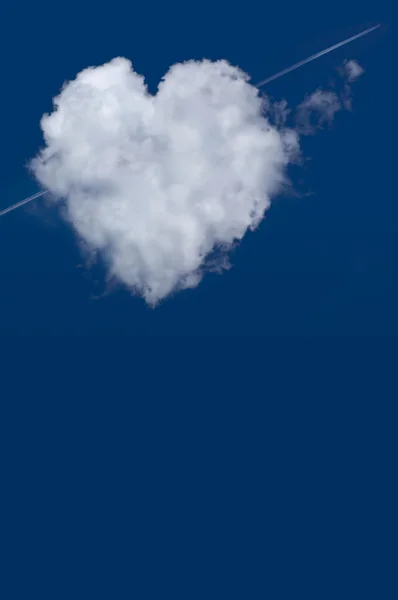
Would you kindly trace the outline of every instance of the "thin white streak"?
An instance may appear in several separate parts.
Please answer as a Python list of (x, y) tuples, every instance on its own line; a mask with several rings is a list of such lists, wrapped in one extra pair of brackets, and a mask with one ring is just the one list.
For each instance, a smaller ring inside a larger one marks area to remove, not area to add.
[(371, 32), (381, 26), (379, 24), (366, 30), (332, 46), (309, 57), (267, 78), (256, 84), (258, 87), (266, 84), (306, 64), (334, 50), (359, 38)]
[(11, 211), (12, 211), (25, 204), (32, 201), (37, 198), (49, 192), (47, 191), (49, 190), (44, 190), (26, 198), (23, 200), (1, 211), (0, 212), (0, 217)]

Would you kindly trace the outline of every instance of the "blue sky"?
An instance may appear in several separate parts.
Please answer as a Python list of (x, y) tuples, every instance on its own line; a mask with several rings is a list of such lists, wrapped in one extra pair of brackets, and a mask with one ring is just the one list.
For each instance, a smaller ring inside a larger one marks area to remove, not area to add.
[(396, 421), (392, 378), (385, 377), (385, 367), (391, 365), (398, 328), (397, 307), (398, 213), (392, 160), (396, 143), (392, 133), (392, 15), (380, 3), (246, 3), (154, 4), (72, 2), (62, 6), (47, 2), (8, 4), (0, 9), (3, 93), (1, 97), (3, 149), (0, 209), (37, 191), (24, 166), (42, 144), (39, 122), (63, 84), (89, 65), (100, 65), (116, 56), (128, 57), (153, 91), (171, 64), (189, 59), (225, 58), (260, 80), (311, 54), (381, 21), (380, 30), (268, 85), (267, 93), (294, 106), (309, 92), (329, 84), (345, 58), (357, 59), (366, 72), (353, 88), (353, 111), (338, 113), (331, 127), (303, 140), (304, 165), (290, 172), (298, 194), (278, 198), (257, 231), (247, 235), (231, 257), (233, 268), (224, 275), (207, 275), (198, 287), (178, 294), (153, 310), (121, 288), (104, 295), (104, 271), (98, 266), (85, 270), (75, 235), (54, 210), (42, 211), (39, 202), (0, 218), (0, 340), (7, 358), (14, 343), (30, 374), (3, 385), (2, 403), (5, 413), (7, 536), (10, 583), (4, 598), (271, 598), (393, 598), (388, 582), (392, 497), (391, 474), (395, 468), (392, 424)]
[[(366, 68), (366, 74), (354, 88), (354, 114), (338, 114), (332, 129), (303, 142), (303, 155), (311, 160), (291, 176), (299, 192), (312, 192), (311, 197), (279, 199), (258, 231), (247, 236), (232, 258), (233, 269), (222, 276), (208, 276), (196, 290), (181, 293), (153, 312), (139, 299), (131, 299), (127, 292), (119, 291), (98, 300), (91, 299), (103, 291), (104, 273), (90, 274), (83, 268), (76, 268), (82, 261), (77, 245), (64, 223), (53, 214), (32, 215), (32, 208), (19, 210), (2, 220), (2, 275), (3, 281), (2, 308), (9, 316), (0, 328), (9, 334), (80, 333), (166, 334), (181, 335), (312, 333), (390, 333), (396, 326), (391, 272), (395, 254), (393, 225), (396, 209), (386, 189), (387, 156), (375, 149), (388, 146), (388, 134), (376, 117), (385, 101), (389, 32), (378, 31), (269, 85), (268, 92), (276, 99), (286, 98), (292, 107), (319, 86), (327, 86), (344, 58), (355, 58)], [(36, 153), (42, 142), (39, 120), (44, 112), (51, 110), (51, 101), (66, 79), (72, 79), (83, 67), (101, 64), (120, 54), (131, 59), (137, 71), (144, 74), (152, 92), (170, 64), (190, 58), (225, 58), (252, 74), (254, 82), (310, 54), (382, 20), (383, 16), (355, 8), (323, 17), (313, 9), (292, 9), (287, 23), (276, 8), (257, 20), (249, 10), (247, 16), (221, 7), (208, 12), (205, 6), (195, 11), (195, 26), (180, 8), (159, 9), (156, 24), (146, 31), (149, 16), (142, 7), (121, 21), (122, 7), (111, 14), (98, 7), (94, 24), (91, 10), (67, 10), (59, 29), (38, 12), (19, 21), (19, 8), (5, 8), (4, 22), (13, 33), (7, 44), (8, 59), (2, 74), (10, 83), (10, 93), (2, 99), (7, 120), (2, 132), (7, 150), (1, 189), (4, 207), (36, 191), (23, 166)], [(135, 30), (130, 20), (141, 23)]]

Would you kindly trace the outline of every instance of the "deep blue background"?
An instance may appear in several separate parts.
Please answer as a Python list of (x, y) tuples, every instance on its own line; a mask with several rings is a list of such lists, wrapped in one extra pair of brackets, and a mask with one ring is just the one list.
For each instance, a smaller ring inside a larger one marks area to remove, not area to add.
[(102, 269), (84, 270), (73, 234), (54, 213), (41, 209), (41, 202), (0, 219), (0, 306), (2, 442), (3, 541), (6, 556), (3, 598), (317, 598), (396, 598), (390, 579), (394, 563), (396, 451), (396, 383), (398, 216), (393, 160), (396, 153), (392, 16), (380, 2), (370, 7), (358, 2), (259, 4), (251, 1), (238, 5), (224, 2), (175, 4), (10, 2), (0, 9), (0, 42), (2, 53), (2, 168), (0, 208), (37, 191), (23, 167), (42, 142), (38, 121), (63, 83), (86, 66), (101, 64), (119, 54), (131, 58), (137, 71), (145, 75), (152, 91), (171, 63), (192, 58), (226, 58), (248, 71), (255, 82), (314, 52), (381, 21), (384, 28), (269, 85), (269, 93), (294, 105), (319, 85), (327, 85), (343, 58), (357, 58), (367, 71), (354, 88), (353, 113), (337, 115), (333, 128), (303, 142), (304, 153), (312, 159), (292, 174), (296, 189), (313, 195), (278, 199), (258, 231), (248, 236), (232, 256), (233, 269), (222, 276), (207, 276), (197, 289), (181, 293), (153, 311), (121, 289), (96, 300), (103, 290)]

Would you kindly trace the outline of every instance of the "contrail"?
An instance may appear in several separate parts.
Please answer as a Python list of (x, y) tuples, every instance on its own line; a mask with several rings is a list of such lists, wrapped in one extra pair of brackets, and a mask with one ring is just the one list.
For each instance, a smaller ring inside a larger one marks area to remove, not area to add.
[(380, 27), (380, 24), (372, 27), (343, 41), (336, 44), (309, 57), (267, 78), (256, 84), (258, 87), (266, 84), (306, 64), (330, 52), (363, 36)]
[(21, 201), (1, 211), (0, 212), (0, 217), (11, 211), (12, 211), (29, 202), (49, 192), (47, 191), (49, 190), (45, 190), (37, 193)]

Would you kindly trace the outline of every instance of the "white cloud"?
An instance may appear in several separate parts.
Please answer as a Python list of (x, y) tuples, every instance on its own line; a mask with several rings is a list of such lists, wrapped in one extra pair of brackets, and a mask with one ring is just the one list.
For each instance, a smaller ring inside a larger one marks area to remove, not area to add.
[[(196, 286), (206, 270), (228, 269), (228, 250), (250, 230), (258, 227), (272, 199), (286, 182), (286, 166), (299, 155), (299, 133), (313, 132), (312, 116), (317, 126), (330, 121), (341, 106), (336, 94), (318, 90), (299, 105), (296, 113), (297, 125), (295, 130), (285, 127), (289, 112), (285, 102), (273, 103), (267, 98), (262, 98), (245, 73), (225, 61), (191, 61), (173, 66), (161, 81), (156, 96), (148, 92), (143, 77), (137, 74), (128, 60), (118, 57), (105, 65), (86, 69), (64, 86), (59, 96), (54, 99), (54, 111), (40, 120), (46, 146), (30, 164), (36, 177), (55, 199), (65, 199), (67, 215), (85, 246), (105, 259), (110, 275), (154, 305), (175, 290)], [(349, 61), (345, 66), (348, 79), (358, 73)]]
[(346, 77), (349, 83), (350, 83), (356, 80), (364, 73), (364, 69), (359, 65), (359, 63), (354, 60), (349, 60), (344, 62), (343, 69), (343, 73)]
[(338, 70), (340, 74), (345, 80), (343, 88), (339, 96), (334, 92), (328, 90), (326, 91), (319, 89), (309, 95), (297, 106), (296, 113), (296, 131), (303, 135), (307, 135), (315, 133), (316, 129), (332, 122), (336, 113), (344, 108), (350, 111), (352, 102), (350, 84), (357, 80), (365, 70), (354, 60), (346, 60)]
[(364, 70), (359, 63), (354, 60), (345, 60), (342, 66), (339, 70), (340, 74), (345, 80), (344, 88), (342, 92), (341, 97), (345, 109), (351, 110), (352, 106), (352, 100), (351, 83), (355, 82), (364, 72)]
[(273, 195), (278, 192), (285, 179), (285, 166), (298, 150), (298, 135), (290, 129), (272, 126), (264, 113), (264, 102), (243, 72), (224, 61), (190, 62), (174, 65), (163, 79), (155, 96), (149, 95), (143, 79), (126, 59), (118, 58), (100, 67), (86, 69), (65, 86), (54, 102), (54, 112), (43, 116), (41, 123), (46, 146), (31, 164), (39, 182), (56, 197), (66, 199), (69, 217), (81, 238), (93, 251), (100, 251), (106, 259), (110, 273), (136, 292), (142, 294), (148, 303), (155, 304), (174, 290), (196, 286), (202, 277), (208, 255), (219, 248), (226, 250), (261, 221)]
[(316, 128), (321, 127), (326, 123), (330, 124), (334, 117), (335, 113), (341, 109), (341, 104), (336, 94), (330, 91), (316, 90), (314, 93), (306, 97), (301, 104), (298, 105), (296, 113), (296, 121), (298, 131), (303, 134), (310, 134), (315, 132)]

